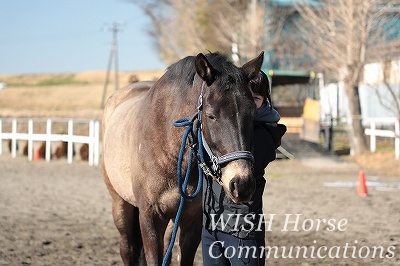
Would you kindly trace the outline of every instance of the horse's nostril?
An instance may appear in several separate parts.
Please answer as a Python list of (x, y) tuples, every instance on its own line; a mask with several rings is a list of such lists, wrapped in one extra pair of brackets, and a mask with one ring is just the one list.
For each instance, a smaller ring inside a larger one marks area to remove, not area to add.
[(252, 179), (237, 177), (235, 177), (230, 181), (229, 186), (231, 194), (240, 201), (246, 201), (250, 200), (251, 197), (254, 192), (255, 186), (255, 184)]
[(230, 183), (230, 190), (232, 195), (237, 198), (238, 196), (238, 188), (236, 180), (236, 178), (235, 178), (231, 180)]

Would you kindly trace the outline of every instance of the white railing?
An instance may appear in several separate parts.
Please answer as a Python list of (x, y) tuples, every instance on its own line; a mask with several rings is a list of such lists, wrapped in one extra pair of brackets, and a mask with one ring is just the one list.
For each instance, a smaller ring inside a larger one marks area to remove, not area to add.
[[(17, 154), (17, 140), (27, 140), (28, 150), (28, 158), (31, 162), (33, 158), (33, 149), (34, 141), (46, 141), (45, 156), (46, 161), (50, 161), (51, 155), (51, 142), (61, 141), (68, 143), (67, 156), (67, 160), (70, 165), (73, 161), (73, 143), (77, 143), (88, 144), (88, 161), (89, 165), (98, 165), (100, 156), (100, 121), (96, 120), (82, 119), (65, 119), (21, 118), (0, 118), (0, 155), (2, 155), (3, 147), (3, 140), (11, 140), (11, 155), (14, 159)], [(89, 128), (88, 136), (82, 135), (74, 135), (74, 124), (78, 123), (83, 124), (88, 124)], [(53, 123), (62, 123), (67, 124), (67, 134), (52, 134), (52, 127)], [(46, 122), (46, 133), (42, 134), (34, 133), (34, 123), (42, 123)], [(22, 123), (27, 123), (27, 133), (22, 133), (18, 132), (18, 124)], [(3, 132), (3, 123), (11, 123), (11, 132)]]
[[(370, 128), (365, 128), (365, 134), (370, 136), (370, 151), (375, 153), (376, 149), (376, 137), (386, 137), (395, 139), (394, 143), (395, 149), (395, 158), (398, 159), (400, 158), (400, 133), (399, 120), (395, 118), (369, 118), (364, 121), (369, 124)], [(381, 125), (392, 126), (395, 130), (390, 130), (376, 129), (376, 125)]]

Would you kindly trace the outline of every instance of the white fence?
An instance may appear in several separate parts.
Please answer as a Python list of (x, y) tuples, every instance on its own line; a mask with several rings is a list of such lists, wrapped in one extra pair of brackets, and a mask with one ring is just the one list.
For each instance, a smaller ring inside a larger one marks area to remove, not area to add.
[[(369, 124), (371, 128), (365, 128), (365, 134), (370, 136), (370, 151), (375, 153), (376, 149), (376, 137), (383, 137), (394, 138), (395, 154), (395, 158), (398, 159), (400, 158), (400, 133), (399, 120), (395, 118), (369, 118), (364, 121)], [(376, 126), (384, 125), (388, 127), (391, 127), (395, 130), (390, 130), (376, 129)]]
[[(60, 141), (68, 143), (67, 156), (67, 160), (70, 165), (73, 161), (73, 144), (76, 143), (88, 144), (88, 161), (89, 165), (98, 165), (100, 156), (100, 121), (96, 120), (82, 119), (64, 119), (22, 118), (14, 118), (10, 119), (0, 118), (0, 156), (3, 151), (3, 140), (11, 140), (11, 155), (14, 159), (17, 154), (17, 140), (26, 140), (28, 149), (28, 159), (32, 161), (33, 155), (34, 141), (46, 141), (45, 160), (50, 162), (51, 154), (51, 142), (55, 142)], [(88, 124), (88, 135), (74, 135), (74, 124)], [(56, 134), (52, 133), (52, 127), (54, 123), (59, 123), (66, 124), (67, 128), (67, 134)], [(34, 123), (46, 123), (46, 132), (43, 134), (34, 133)], [(27, 133), (22, 133), (18, 132), (18, 125), (23, 124), (27, 124)], [(7, 123), (11, 123), (11, 131), (7, 132), (3, 132), (3, 126)]]

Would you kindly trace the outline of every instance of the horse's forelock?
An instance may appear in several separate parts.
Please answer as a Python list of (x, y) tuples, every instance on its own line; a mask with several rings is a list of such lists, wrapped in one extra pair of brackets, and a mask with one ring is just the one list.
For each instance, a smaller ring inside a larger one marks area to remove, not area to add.
[(250, 90), (247, 85), (248, 81), (248, 78), (241, 68), (236, 66), (225, 57), (227, 56), (217, 53), (216, 53), (206, 55), (206, 56), (210, 63), (218, 73), (216, 75), (216, 82), (212, 85), (213, 89), (213, 99), (221, 99), (216, 101), (223, 106), (231, 106), (231, 104), (235, 104), (240, 103), (240, 108), (248, 110), (252, 110), (252, 106), (254, 103)]
[(242, 71), (237, 67), (229, 60), (228, 59), (226, 55), (219, 53), (208, 53), (210, 54), (206, 54), (206, 57), (209, 61), (216, 71), (215, 75), (219, 81), (220, 84), (226, 84), (241, 83), (245, 82), (245, 76), (244, 76)]
[(209, 53), (205, 55), (207, 59), (213, 66), (218, 67), (219, 65), (228, 63), (232, 64), (228, 59), (226, 55), (216, 52), (214, 53)]
[[(215, 74), (218, 84), (217, 86), (222, 89), (226, 89), (227, 87), (222, 85), (237, 83), (241, 83), (245, 82), (245, 78), (241, 70), (237, 67), (230, 61), (228, 59), (226, 55), (216, 52), (212, 53), (205, 54), (207, 59), (214, 68), (216, 72)], [(175, 82), (181, 84), (185, 84), (185, 87), (191, 87), (195, 82), (197, 78), (195, 66), (195, 56), (189, 56), (182, 59), (171, 65), (167, 69), (166, 76), (169, 77), (170, 82)]]

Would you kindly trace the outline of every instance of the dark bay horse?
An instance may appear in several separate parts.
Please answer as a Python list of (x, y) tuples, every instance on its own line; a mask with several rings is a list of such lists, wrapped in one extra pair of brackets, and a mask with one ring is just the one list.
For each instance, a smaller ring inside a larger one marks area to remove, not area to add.
[[(177, 164), (184, 129), (174, 126), (174, 122), (184, 117), (189, 117), (201, 111), (201, 128), (204, 140), (217, 159), (223, 158), (228, 160), (220, 160), (221, 183), (227, 195), (235, 202), (249, 201), (255, 189), (255, 181), (252, 175), (252, 162), (250, 157), (234, 155), (250, 154), (252, 139), (252, 122), (256, 109), (248, 85), (259, 71), (263, 61), (263, 53), (240, 67), (236, 67), (220, 53), (200, 54), (196, 56), (189, 56), (170, 66), (162, 77), (154, 83), (138, 82), (116, 91), (108, 100), (103, 115), (103, 156), (102, 163), (104, 180), (112, 198), (112, 212), (115, 224), (120, 234), (120, 254), (125, 265), (136, 265), (142, 262), (151, 265), (160, 265), (166, 250), (164, 241), (170, 237), (165, 234), (168, 224), (176, 215), (181, 196), (177, 184)], [(179, 224), (180, 265), (192, 265), (201, 236), (202, 213), (201, 196), (185, 201)], [(192, 194), (196, 189), (199, 175), (197, 171), (191, 171), (187, 192)], [(185, 156), (181, 169), (187, 169), (188, 160)]]

